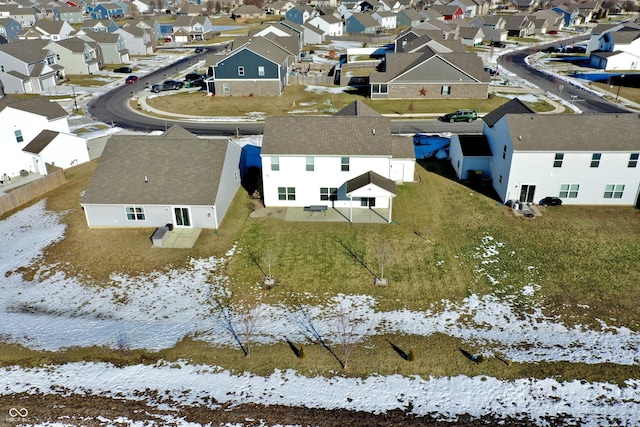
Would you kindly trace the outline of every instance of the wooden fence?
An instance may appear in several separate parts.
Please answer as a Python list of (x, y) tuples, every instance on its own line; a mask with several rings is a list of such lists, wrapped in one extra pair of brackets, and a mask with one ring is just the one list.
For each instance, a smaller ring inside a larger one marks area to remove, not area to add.
[(53, 166), (48, 166), (50, 170), (49, 174), (35, 181), (30, 182), (22, 186), (11, 190), (6, 194), (0, 197), (0, 215), (10, 211), (19, 207), (64, 184), (66, 180), (64, 169)]

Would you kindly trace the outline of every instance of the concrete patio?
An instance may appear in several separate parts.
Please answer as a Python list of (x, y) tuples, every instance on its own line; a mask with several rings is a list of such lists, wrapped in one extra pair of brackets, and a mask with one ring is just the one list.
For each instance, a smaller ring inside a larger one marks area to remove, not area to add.
[(168, 236), (161, 247), (162, 248), (192, 248), (197, 240), (202, 230), (203, 229), (191, 228), (174, 228), (173, 230), (168, 232)]
[[(279, 208), (285, 210), (283, 219), (286, 221), (299, 222), (340, 222), (349, 223), (349, 208), (329, 208), (323, 212), (314, 212), (306, 211), (301, 207), (290, 207), (288, 208)], [(383, 224), (388, 223), (388, 209), (366, 209), (358, 207), (353, 209), (352, 214), (352, 223), (366, 223)]]

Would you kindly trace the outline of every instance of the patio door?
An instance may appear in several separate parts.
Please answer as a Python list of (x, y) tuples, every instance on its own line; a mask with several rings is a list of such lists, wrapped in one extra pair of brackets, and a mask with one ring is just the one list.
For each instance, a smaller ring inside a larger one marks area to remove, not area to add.
[(522, 185), (521, 187), (521, 191), (519, 200), (520, 202), (524, 202), (533, 203), (535, 195), (536, 185)]
[(371, 208), (375, 207), (375, 198), (361, 198), (361, 206), (363, 207), (367, 207)]
[(174, 223), (176, 227), (191, 227), (189, 207), (174, 207)]

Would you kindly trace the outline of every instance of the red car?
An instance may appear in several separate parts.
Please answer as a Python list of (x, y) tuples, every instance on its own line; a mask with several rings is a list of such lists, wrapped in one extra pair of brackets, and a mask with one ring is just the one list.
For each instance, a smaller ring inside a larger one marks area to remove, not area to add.
[(126, 84), (132, 84), (138, 81), (140, 79), (137, 76), (133, 75), (132, 76), (128, 76), (125, 81)]

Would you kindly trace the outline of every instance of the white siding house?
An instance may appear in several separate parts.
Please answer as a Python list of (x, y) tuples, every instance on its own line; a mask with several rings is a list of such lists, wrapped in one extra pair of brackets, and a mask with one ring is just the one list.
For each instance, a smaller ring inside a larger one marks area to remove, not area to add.
[(323, 205), (333, 208), (391, 208), (391, 199), (395, 196), (395, 184), (414, 180), (415, 164), (412, 141), (408, 138), (391, 137), (390, 119), (383, 117), (364, 104), (355, 102), (331, 117), (268, 117), (265, 124), (262, 154), (263, 195), (265, 206), (301, 207), (315, 205)]
[(219, 140), (200, 138), (175, 125), (160, 136), (120, 135), (114, 136), (108, 141), (82, 201), (88, 227), (157, 227), (169, 224), (179, 228), (203, 228), (218, 229), (240, 185), (240, 175), (239, 166), (241, 147), (231, 140)]
[[(491, 159), (481, 167), (475, 165), (471, 167), (488, 170), (494, 188), (502, 201), (514, 200), (537, 203), (544, 197), (551, 196), (559, 197), (567, 204), (590, 205), (637, 205), (640, 186), (640, 115), (631, 113), (625, 114), (542, 115), (526, 112), (522, 107), (518, 113), (509, 113), (509, 108), (515, 106), (517, 99), (484, 117), (485, 125), (483, 133), (490, 147)], [(455, 169), (460, 157), (451, 160)]]
[[(3, 98), (0, 102), (0, 156), (0, 176), (5, 173), (11, 177), (19, 174), (21, 170), (46, 174), (46, 169), (44, 163), (53, 163), (60, 168), (66, 168), (89, 160), (88, 151), (83, 139), (71, 135), (67, 120), (68, 114), (58, 103), (49, 101), (46, 97), (37, 97), (18, 101), (11, 98)], [(24, 150), (30, 145), (28, 152)]]

